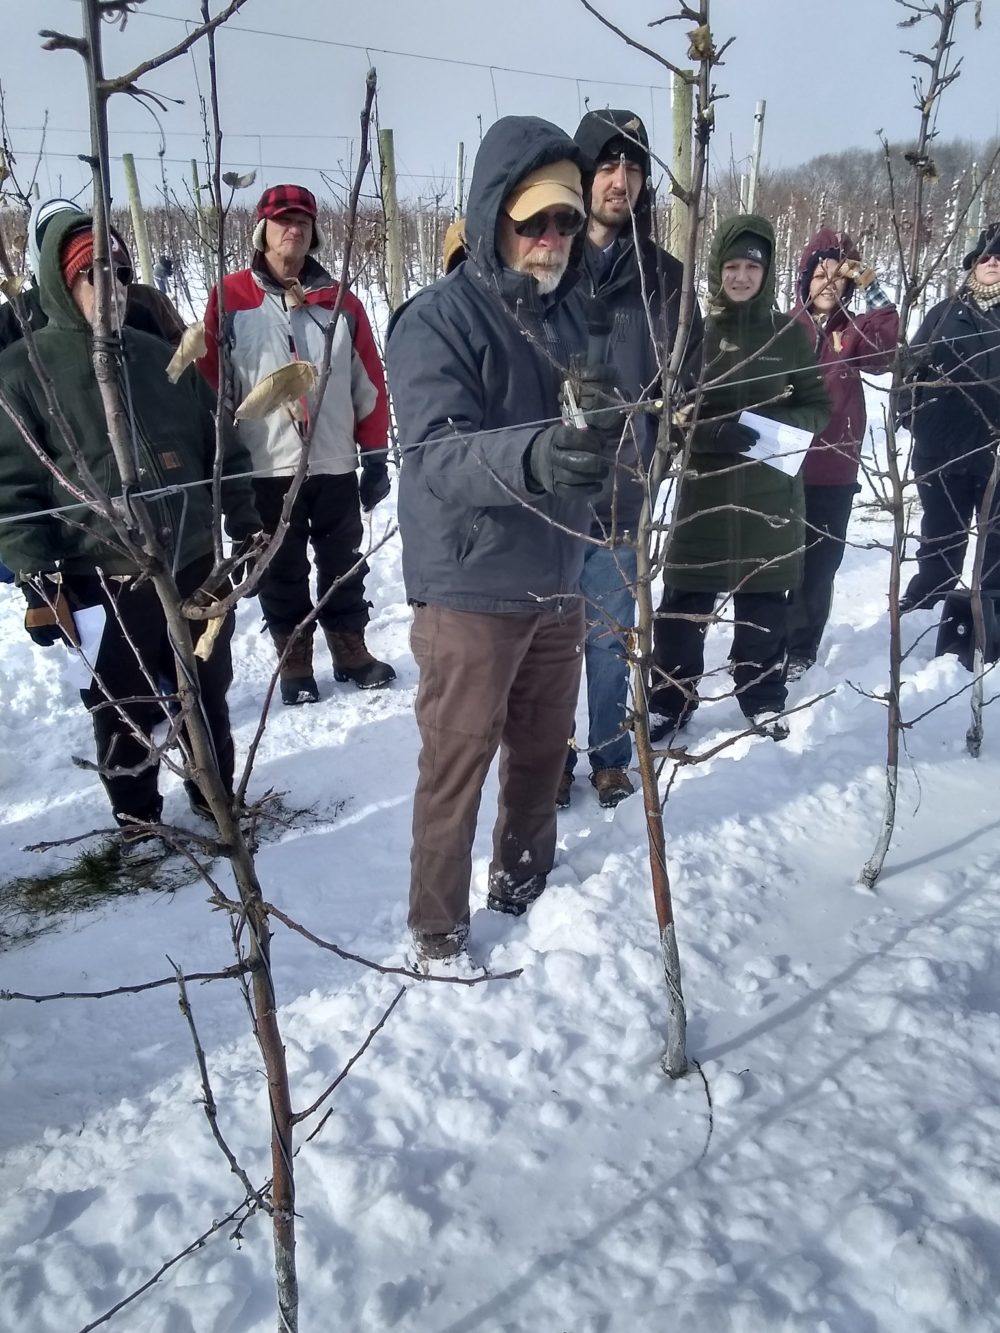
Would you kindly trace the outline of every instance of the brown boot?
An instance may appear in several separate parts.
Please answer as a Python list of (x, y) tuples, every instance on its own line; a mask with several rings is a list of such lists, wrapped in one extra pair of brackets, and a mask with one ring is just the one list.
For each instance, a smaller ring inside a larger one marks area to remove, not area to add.
[[(313, 625), (296, 635), (280, 668), (280, 687), (282, 702), (289, 706), (318, 702), (319, 693), (313, 672)], [(272, 636), (279, 658), (284, 651), (291, 636), (272, 631)]]
[(391, 665), (378, 660), (367, 649), (363, 631), (341, 631), (326, 629), (324, 633), (333, 659), (335, 680), (339, 682), (353, 681), (359, 689), (369, 689), (387, 687), (397, 676)]

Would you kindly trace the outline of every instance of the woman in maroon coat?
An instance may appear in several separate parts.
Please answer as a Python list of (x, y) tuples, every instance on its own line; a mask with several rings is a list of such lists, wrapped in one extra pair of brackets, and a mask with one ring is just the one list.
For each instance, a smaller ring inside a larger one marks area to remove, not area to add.
[[(814, 338), (816, 355), (832, 405), (831, 422), (812, 441), (802, 466), (805, 495), (806, 543), (804, 576), (801, 588), (789, 594), (788, 678), (796, 679), (815, 662), (832, 603), (834, 578), (843, 558), (845, 539), (858, 477), (860, 449), (868, 425), (861, 374), (883, 374), (892, 364), (899, 333), (898, 312), (878, 283), (874, 270), (862, 263), (857, 248), (847, 234), (822, 227), (803, 249), (799, 270), (799, 298), (792, 314)], [(867, 306), (864, 314), (853, 314), (849, 308), (856, 290), (860, 290)]]

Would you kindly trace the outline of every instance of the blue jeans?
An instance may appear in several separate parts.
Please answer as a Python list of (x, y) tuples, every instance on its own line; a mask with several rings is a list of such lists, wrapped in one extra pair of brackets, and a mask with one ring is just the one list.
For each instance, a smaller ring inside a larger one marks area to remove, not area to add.
[[(607, 768), (627, 768), (631, 762), (632, 749), (630, 733), (624, 726), (628, 698), (629, 664), (625, 655), (622, 633), (634, 625), (637, 557), (634, 547), (621, 545), (614, 548), (588, 547), (581, 576), (581, 588), (587, 625), (585, 659), (589, 722), (588, 746), (591, 767), (595, 772)], [(576, 764), (577, 752), (569, 747), (565, 771), (572, 772)]]

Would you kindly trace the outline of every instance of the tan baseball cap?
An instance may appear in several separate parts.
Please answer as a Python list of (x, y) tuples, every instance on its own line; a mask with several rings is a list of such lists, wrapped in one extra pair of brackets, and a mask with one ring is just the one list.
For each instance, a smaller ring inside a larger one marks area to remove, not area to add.
[(504, 202), (503, 209), (516, 222), (520, 222), (548, 208), (568, 208), (584, 216), (585, 212), (580, 171), (575, 163), (566, 158), (536, 169), (521, 180)]

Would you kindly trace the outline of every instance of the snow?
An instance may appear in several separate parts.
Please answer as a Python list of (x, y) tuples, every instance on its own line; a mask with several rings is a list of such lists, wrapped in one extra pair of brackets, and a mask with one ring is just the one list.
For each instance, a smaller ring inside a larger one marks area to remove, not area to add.
[[(997, 1070), (1000, 1065), (999, 745), (990, 708), (981, 759), (965, 755), (968, 695), (952, 698), (907, 733), (896, 837), (876, 893), (857, 884), (882, 818), (884, 711), (862, 693), (886, 686), (885, 553), (849, 549), (820, 663), (791, 689), (791, 703), (834, 692), (793, 717), (787, 743), (749, 737), (676, 778), (666, 809), (669, 862), (689, 1019), (688, 1050), (702, 1068), (675, 1084), (659, 1071), (666, 1013), (639, 795), (605, 813), (584, 778), (560, 824), (560, 856), (546, 893), (522, 920), (484, 911), (495, 778), (489, 781), (475, 854), (471, 952), (494, 971), (523, 970), (518, 978), (473, 987), (415, 983), (331, 1101), (332, 1117), (296, 1159), (301, 1329), (454, 1333), (632, 1333), (996, 1333), (1000, 1280)], [(171, 988), (101, 1001), (5, 1004), (0, 1027), (0, 1248), (0, 1330), (70, 1333), (96, 1318), (242, 1199), (205, 1123), (189, 1036)], [(373, 645), (400, 673), (391, 691), (362, 695), (320, 668), (321, 704), (273, 714), (251, 789), (277, 788), (314, 813), (259, 853), (267, 895), (318, 934), (383, 963), (404, 961), (410, 806), (418, 753), (412, 710), (415, 682), (395, 539), (372, 559)], [(105, 826), (107, 809), (93, 777), (68, 761), (92, 751), (88, 720), (59, 673), (59, 652), (34, 650), (21, 630), (18, 597), (0, 589), (0, 877), (39, 872), (69, 852), (24, 853), (25, 843)], [(170, 974), (167, 955), (191, 972), (230, 963), (228, 925), (196, 882), (175, 892), (122, 897), (2, 956), (2, 985), (27, 992), (98, 989)], [(296, 1105), (308, 1105), (344, 1065), (395, 996), (400, 981), (343, 961), (275, 925), (274, 972)], [(268, 1221), (254, 1217), (235, 1242), (228, 1225), (108, 1325), (138, 1333), (259, 1333), (276, 1327)], [(266, 1089), (237, 986), (189, 987), (225, 1134), (255, 1183), (269, 1176)], [(954, 658), (933, 659), (933, 615), (909, 616), (904, 707), (911, 716), (947, 699), (970, 679)], [(246, 752), (273, 657), (253, 602), (241, 607), (232, 705), (238, 749)], [(685, 739), (701, 750), (741, 728), (734, 701), (702, 707)], [(858, 506), (850, 536), (863, 544), (886, 530), (870, 508)], [(177, 779), (164, 776), (168, 818), (189, 820)], [(728, 642), (721, 628), (710, 633), (710, 662), (721, 670)], [(391, 516), (379, 507), (376, 540)]]

